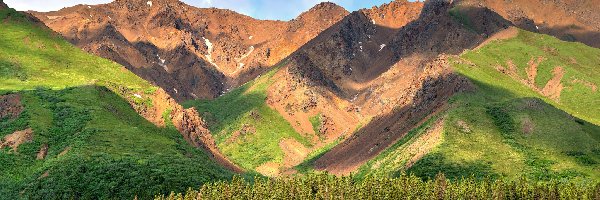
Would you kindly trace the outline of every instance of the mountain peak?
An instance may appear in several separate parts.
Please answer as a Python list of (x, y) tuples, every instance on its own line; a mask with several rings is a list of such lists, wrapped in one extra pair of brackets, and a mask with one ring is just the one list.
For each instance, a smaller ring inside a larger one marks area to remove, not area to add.
[(112, 3), (121, 4), (122, 4), (130, 6), (150, 6), (148, 7), (163, 5), (174, 5), (181, 4), (182, 2), (178, 0), (116, 0)]
[(312, 7), (309, 11), (309, 12), (314, 11), (323, 10), (327, 11), (325, 10), (343, 9), (345, 9), (344, 8), (332, 2), (322, 2)]
[(313, 6), (310, 10), (306, 11), (299, 15), (296, 19), (302, 19), (307, 17), (312, 18), (309, 16), (333, 16), (338, 14), (342, 14), (344, 15), (349, 13), (346, 9), (332, 2), (323, 2)]

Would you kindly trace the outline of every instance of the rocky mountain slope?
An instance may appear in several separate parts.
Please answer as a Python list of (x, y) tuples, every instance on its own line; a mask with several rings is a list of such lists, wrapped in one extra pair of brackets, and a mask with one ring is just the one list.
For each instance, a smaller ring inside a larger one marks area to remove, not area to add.
[[(345, 175), (358, 170), (363, 174), (382, 169), (387, 173), (406, 171), (413, 166), (443, 166), (432, 170), (464, 170), (451, 167), (466, 160), (450, 157), (451, 150), (466, 151), (465, 137), (452, 135), (456, 130), (470, 133), (472, 118), (459, 120), (469, 108), (490, 111), (476, 116), (490, 118), (499, 126), (480, 126), (477, 130), (496, 134), (490, 143), (504, 156), (518, 153), (529, 160), (569, 160), (564, 151), (576, 151), (585, 156), (594, 152), (597, 142), (591, 140), (585, 149), (549, 150), (552, 156), (546, 157), (541, 153), (520, 148), (532, 141), (505, 135), (516, 131), (503, 129), (506, 116), (522, 116), (517, 98), (537, 98), (545, 104), (527, 114), (538, 116), (541, 111), (552, 113), (552, 120), (570, 119), (581, 129), (579, 138), (596, 138), (598, 117), (588, 112), (595, 104), (579, 86), (595, 87), (597, 79), (589, 75), (597, 65), (594, 48), (581, 46), (577, 43), (560, 43), (536, 33), (551, 35), (565, 41), (577, 41), (598, 48), (598, 17), (592, 10), (598, 5), (594, 0), (579, 4), (568, 1), (533, 1), (431, 0), (424, 2), (395, 1), (379, 6), (350, 13), (332, 3), (322, 3), (289, 22), (256, 20), (227, 10), (194, 8), (175, 0), (148, 1), (118, 0), (109, 4), (94, 6), (83, 5), (48, 13), (33, 13), (49, 26), (85, 50), (121, 63), (136, 74), (157, 84), (178, 100), (201, 99), (184, 103), (188, 107), (195, 107), (211, 131), (216, 148), (245, 171), (254, 171), (270, 176), (288, 175), (319, 170)], [(478, 163), (465, 167), (473, 172), (494, 171), (516, 176), (517, 172), (501, 171), (506, 162), (488, 161), (490, 165)], [(504, 75), (514, 82), (506, 81), (499, 88), (512, 84), (525, 87), (495, 96), (489, 91), (498, 91), (490, 85), (489, 75), (503, 80)], [(466, 52), (493, 47), (522, 54), (488, 51), (483, 58), (461, 57)], [(537, 132), (529, 125), (548, 121), (532, 119), (522, 122), (524, 132)], [(464, 65), (495, 71), (490, 74), (470, 74)], [(472, 93), (481, 94), (490, 104), (468, 98), (459, 98)], [(534, 170), (548, 170), (551, 165), (531, 166), (523, 164), (523, 168)], [(517, 106), (512, 110), (498, 110), (496, 104), (509, 104)], [(582, 163), (571, 163), (574, 170), (589, 171)], [(400, 147), (402, 157), (384, 157)], [(587, 58), (571, 55), (565, 52), (586, 51)], [(390, 163), (389, 159), (396, 159), (388, 168), (373, 163)], [(441, 139), (447, 136), (455, 140), (446, 143)], [(425, 176), (432, 171), (413, 171)], [(575, 88), (572, 92), (561, 92), (568, 87)], [(507, 39), (513, 43), (496, 43)], [(482, 148), (473, 151), (495, 151)], [(548, 138), (540, 138), (545, 142), (552, 143)], [(562, 116), (561, 109), (570, 116)], [(437, 147), (444, 149), (434, 154)], [(509, 146), (512, 150), (500, 149)]]
[(348, 12), (339, 6), (329, 3), (320, 4), (290, 22), (257, 20), (231, 11), (211, 8), (206, 9), (193, 7), (176, 0), (118, 0), (108, 4), (93, 6), (81, 5), (54, 12), (44, 13), (31, 12), (54, 30), (60, 33), (72, 43), (89, 52), (118, 62), (140, 76), (158, 85), (179, 101), (194, 99), (212, 99), (254, 78), (267, 70), (318, 34), (319, 32), (340, 20)]
[(519, 0), (507, 1), (485, 0), (460, 0), (454, 1), (456, 5), (455, 11), (460, 11), (470, 20), (469, 24), (479, 26), (486, 26), (477, 20), (486, 16), (478, 15), (469, 11), (485, 8), (489, 9), (506, 19), (510, 21), (519, 28), (533, 32), (548, 34), (566, 41), (578, 41), (593, 47), (600, 48), (600, 26), (598, 22), (600, 21), (600, 14), (596, 11), (600, 9), (600, 1), (596, 0), (577, 1), (572, 0), (539, 1)]
[[(0, 35), (0, 171), (3, 175), (0, 179), (0, 199), (93, 197), (98, 198), (135, 198), (150, 198), (157, 193), (166, 193), (174, 189), (182, 191), (191, 186), (196, 186), (210, 181), (228, 179), (241, 170), (221, 155), (203, 121), (194, 109), (184, 109), (161, 89), (140, 78), (117, 63), (88, 54), (67, 42), (56, 33), (32, 20), (29, 16), (9, 8), (1, 8), (0, 13), (1, 28)], [(188, 174), (196, 174), (191, 179)]]

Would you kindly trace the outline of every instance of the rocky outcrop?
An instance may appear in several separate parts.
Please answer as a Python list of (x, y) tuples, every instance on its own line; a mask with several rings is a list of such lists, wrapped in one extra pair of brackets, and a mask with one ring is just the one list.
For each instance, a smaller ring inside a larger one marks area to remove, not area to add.
[(216, 145), (214, 140), (206, 124), (194, 108), (185, 109), (180, 105), (162, 89), (160, 89), (148, 97), (152, 99), (152, 107), (140, 106), (137, 105), (132, 102), (133, 107), (145, 118), (156, 125), (164, 127), (169, 121), (179, 131), (187, 142), (195, 147), (202, 148), (215, 161), (228, 169), (240, 173), (244, 171), (235, 165), (224, 156), (220, 152)]
[(458, 92), (470, 89), (470, 85), (467, 79), (453, 73), (449, 65), (446, 57), (443, 56), (425, 65), (418, 78), (414, 79), (403, 96), (409, 99), (393, 108), (391, 112), (381, 115), (376, 116), (371, 122), (363, 127), (350, 137), (315, 161), (315, 169), (326, 171), (333, 174), (343, 175), (347, 175), (357, 169), (363, 164), (380, 153), (406, 135), (412, 129), (420, 125), (431, 116), (443, 109), (446, 102), (451, 96)]
[[(276, 109), (290, 121), (299, 124), (299, 130), (307, 117), (322, 113), (328, 116), (328, 133), (319, 135), (326, 143), (341, 137), (347, 139), (315, 162), (315, 168), (337, 174), (347, 174), (388, 147), (429, 116), (442, 108), (444, 102), (454, 94), (469, 85), (467, 81), (452, 72), (446, 56), (439, 56), (445, 54), (456, 55), (475, 47), (486, 39), (485, 34), (474, 32), (454, 19), (449, 12), (452, 7), (450, 1), (438, 0), (425, 3), (401, 1), (397, 1), (378, 7), (352, 13), (335, 25), (318, 36), (291, 56), (287, 65), (276, 77), (274, 84), (270, 89), (268, 103)], [(484, 30), (491, 32), (501, 29), (506, 23), (499, 18), (493, 17), (485, 20), (494, 25)], [(352, 134), (356, 126), (362, 121), (373, 119), (356, 133)]]
[[(600, 10), (600, 0), (594, 0), (579, 1), (575, 0), (555, 0), (551, 1), (543, 0), (513, 0), (509, 1), (487, 0), (455, 0), (455, 5), (464, 11), (468, 10), (487, 9), (509, 21), (518, 27), (529, 31), (552, 35), (560, 39), (568, 41), (576, 41), (581, 42), (590, 46), (600, 48), (600, 13), (596, 11)], [(469, 15), (469, 19), (473, 20), (472, 24), (489, 25), (480, 23), (477, 20), (487, 15), (478, 15), (480, 16)]]
[(332, 3), (322, 3), (294, 20), (288, 22), (264, 20), (258, 20), (227, 10), (211, 8), (198, 8), (187, 5), (177, 0), (155, 0), (150, 4), (145, 0), (118, 0), (108, 4), (90, 6), (81, 5), (47, 13), (31, 12), (51, 28), (79, 47), (89, 52), (122, 64), (141, 77), (165, 89), (166, 92), (179, 101), (194, 99), (209, 99), (219, 96), (233, 88), (255, 78), (288, 56), (328, 27), (336, 23), (349, 13), (342, 8)]
[(23, 110), (24, 109), (21, 103), (21, 99), (20, 95), (16, 94), (7, 94), (9, 95), (4, 95), (0, 96), (0, 119), (7, 118), (14, 118), (12, 119), (19, 117), (19, 116)]
[(13, 152), (17, 152), (19, 146), (24, 143), (29, 142), (31, 142), (33, 138), (33, 129), (29, 128), (24, 130), (14, 132), (14, 133), (6, 135), (3, 139), (0, 140), (0, 149), (2, 149), (6, 147), (10, 147), (13, 151)]

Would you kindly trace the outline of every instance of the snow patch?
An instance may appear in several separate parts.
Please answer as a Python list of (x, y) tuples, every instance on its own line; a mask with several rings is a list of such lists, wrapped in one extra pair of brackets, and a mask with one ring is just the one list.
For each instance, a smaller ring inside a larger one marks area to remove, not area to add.
[(539, 27), (537, 25), (535, 26), (538, 31), (539, 29)]
[(88, 9), (91, 9), (91, 6), (87, 6)]
[(376, 24), (376, 23), (375, 19), (372, 19), (372, 23), (375, 24)]
[(249, 36), (249, 39), (252, 40), (253, 38), (253, 36)]
[(173, 89), (176, 94), (178, 93), (178, 90), (175, 88)]
[(157, 54), (156, 56), (157, 56), (160, 62), (159, 65), (165, 69), (165, 71), (168, 71), (168, 68), (166, 64), (165, 65), (165, 60), (163, 59)]
[(381, 44), (380, 47), (379, 51), (380, 51), (387, 46), (385, 45), (387, 44)]
[(134, 94), (134, 97), (138, 98), (142, 98), (143, 97), (139, 94)]
[(204, 37), (203, 38), (204, 40), (207, 47), (208, 47), (207, 54), (205, 55), (208, 61), (213, 65), (218, 68), (217, 64), (215, 63), (214, 62), (212, 58), (213, 45), (210, 40)]
[(354, 98), (349, 101), (352, 102), (353, 102), (357, 100), (358, 96), (358, 94), (354, 94), (356, 95), (353, 97)]
[(363, 46), (361, 44), (360, 49), (361, 53), (363, 50)]
[(153, 5), (152, 1), (147, 1), (147, 5), (149, 5), (151, 7)]

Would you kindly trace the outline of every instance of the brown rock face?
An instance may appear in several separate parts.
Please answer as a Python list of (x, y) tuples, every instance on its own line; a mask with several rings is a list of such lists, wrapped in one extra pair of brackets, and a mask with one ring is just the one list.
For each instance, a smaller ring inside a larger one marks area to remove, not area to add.
[[(467, 9), (474, 9), (487, 8), (513, 23), (520, 28), (534, 32), (552, 35), (560, 39), (568, 41), (578, 41), (593, 47), (600, 48), (600, 11), (600, 0), (588, 0), (584, 1), (572, 0), (555, 0), (551, 1), (539, 0), (513, 0), (509, 1), (489, 0), (459, 0), (454, 2), (460, 7)], [(471, 15), (469, 19), (479, 19), (484, 16)]]
[(2, 149), (6, 147), (8, 147), (12, 148), (13, 152), (17, 152), (19, 146), (24, 143), (29, 142), (31, 142), (33, 138), (33, 129), (29, 128), (21, 131), (17, 131), (11, 134), (7, 135), (2, 139), (0, 141), (0, 149)]
[[(482, 35), (472, 32), (454, 20), (449, 14), (450, 4), (445, 1), (431, 1), (427, 3), (400, 1), (396, 1), (376, 8), (354, 12), (321, 34), (290, 56), (289, 63), (276, 75), (275, 82), (269, 89), (268, 103), (291, 122), (298, 122), (296, 128), (299, 133), (314, 132), (306, 129), (303, 124), (309, 124), (307, 119), (320, 113), (327, 116), (327, 133), (318, 133), (313, 141), (319, 146), (336, 140), (341, 137), (346, 138), (343, 143), (335, 147), (315, 162), (315, 168), (337, 174), (348, 174), (395, 142), (433, 113), (443, 108), (443, 103), (456, 92), (462, 90), (468, 85), (467, 81), (452, 73), (446, 57), (439, 54), (458, 54), (467, 49), (474, 48), (485, 39)], [(493, 23), (502, 24), (501, 18), (489, 18)], [(359, 124), (365, 124), (356, 134), (351, 135)]]
[(170, 111), (170, 113), (167, 120), (171, 121), (175, 127), (183, 136), (186, 141), (195, 147), (202, 148), (215, 161), (228, 169), (239, 173), (243, 171), (242, 169), (238, 167), (221, 154), (214, 141), (211, 134), (206, 125), (195, 108), (185, 109), (180, 105), (163, 90), (159, 89), (151, 96), (153, 107), (142, 107), (134, 106), (135, 109), (145, 118), (156, 125), (164, 127), (166, 123), (163, 114)]
[(60, 33), (74, 44), (89, 52), (118, 62), (140, 76), (160, 86), (178, 101), (198, 98), (205, 99), (213, 98), (256, 77), (287, 56), (326, 28), (334, 24), (346, 15), (347, 11), (335, 4), (325, 3), (319, 5), (290, 22), (258, 20), (228, 10), (196, 8), (175, 0), (118, 0), (108, 4), (93, 6), (80, 5), (54, 12), (44, 13), (32, 12), (52, 29)]
[(10, 118), (16, 118), (20, 115), (23, 110), (23, 106), (21, 104), (20, 95), (14, 94), (8, 94), (10, 95), (6, 95), (0, 96), (0, 119), (7, 117)]

